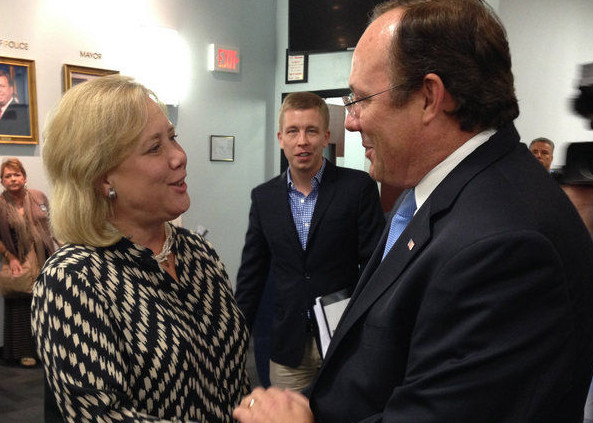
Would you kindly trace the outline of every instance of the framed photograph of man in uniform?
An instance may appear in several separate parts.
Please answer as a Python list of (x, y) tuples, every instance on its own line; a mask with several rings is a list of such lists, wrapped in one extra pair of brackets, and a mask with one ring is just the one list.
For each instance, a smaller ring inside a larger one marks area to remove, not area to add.
[(0, 57), (0, 143), (38, 144), (38, 129), (35, 72), (35, 62), (31, 60), (5, 57)]
[(113, 74), (119, 74), (119, 71), (86, 67), (66, 64), (63, 65), (63, 91), (65, 92), (74, 86), (87, 81), (100, 77)]

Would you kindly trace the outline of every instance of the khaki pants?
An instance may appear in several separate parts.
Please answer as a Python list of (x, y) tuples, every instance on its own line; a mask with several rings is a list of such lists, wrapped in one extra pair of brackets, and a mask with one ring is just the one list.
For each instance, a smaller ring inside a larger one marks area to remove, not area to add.
[(270, 360), (270, 379), (271, 385), (280, 388), (295, 391), (301, 391), (310, 384), (320, 368), (322, 362), (315, 338), (311, 333), (306, 344), (303, 358), (301, 364), (296, 369), (288, 366), (282, 365)]

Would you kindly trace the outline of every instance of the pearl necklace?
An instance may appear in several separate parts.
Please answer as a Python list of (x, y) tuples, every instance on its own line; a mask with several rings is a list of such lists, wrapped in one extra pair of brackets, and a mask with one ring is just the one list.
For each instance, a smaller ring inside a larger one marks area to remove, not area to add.
[(160, 264), (167, 264), (169, 255), (173, 246), (173, 239), (172, 230), (170, 224), (165, 223), (165, 232), (166, 238), (161, 251), (159, 254), (153, 254), (154, 259)]

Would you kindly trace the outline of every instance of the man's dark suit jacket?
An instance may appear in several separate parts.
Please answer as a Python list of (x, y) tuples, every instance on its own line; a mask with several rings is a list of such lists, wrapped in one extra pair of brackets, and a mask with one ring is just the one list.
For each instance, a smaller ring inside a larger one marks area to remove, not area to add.
[(365, 172), (338, 167), (328, 162), (323, 174), (309, 232), (306, 251), (303, 251), (293, 219), (288, 198), (287, 177), (285, 173), (255, 188), (251, 194), (252, 201), (249, 218), (249, 224), (242, 256), (242, 262), (237, 276), (236, 299), (247, 320), (248, 326), (252, 328), (268, 274), (271, 269), (275, 285), (270, 358), (280, 364), (296, 367), (300, 364), (303, 356), (308, 327), (307, 310), (311, 309), (316, 297), (328, 294), (355, 285), (378, 241), (384, 226), (384, 218), (379, 199), (377, 184)]
[(381, 264), (385, 235), (370, 260), (331, 343), (326, 358), (310, 394), (310, 404), (318, 422), (327, 423), (365, 422), (414, 423), (496, 422), (563, 423), (582, 422), (584, 404), (593, 368), (593, 244), (575, 209), (553, 179), (520, 142), (513, 125), (504, 128), (462, 161), (433, 191)]
[(12, 102), (5, 110), (0, 119), (0, 135), (17, 135), (30, 136), (31, 134), (29, 114), (29, 109), (28, 105), (20, 104)]

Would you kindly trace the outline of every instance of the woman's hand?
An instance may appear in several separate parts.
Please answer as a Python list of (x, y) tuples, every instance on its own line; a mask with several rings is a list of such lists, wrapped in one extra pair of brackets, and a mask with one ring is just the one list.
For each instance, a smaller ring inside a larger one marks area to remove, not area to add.
[(10, 254), (9, 258), (8, 256), (9, 261), (9, 265), (11, 270), (12, 276), (15, 277), (19, 276), (22, 272), (22, 267), (20, 262), (17, 257), (13, 256), (15, 255)]
[(307, 398), (301, 394), (287, 390), (283, 390), (273, 387), (266, 390), (261, 388), (257, 388), (249, 395), (242, 400), (240, 405), (233, 411), (233, 417), (241, 423), (313, 423), (314, 419), (313, 415), (309, 407), (309, 403)]

